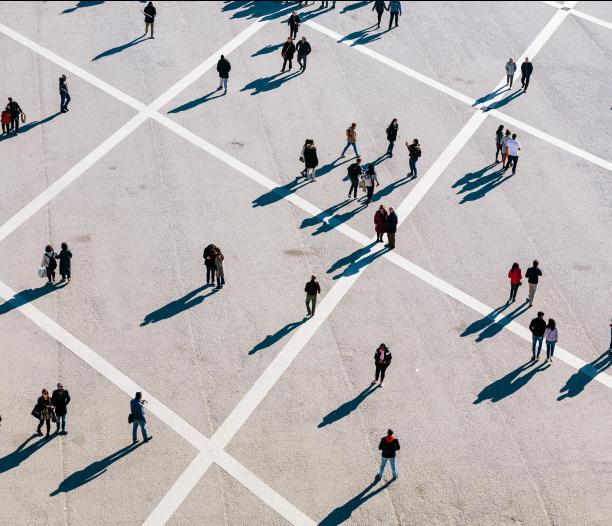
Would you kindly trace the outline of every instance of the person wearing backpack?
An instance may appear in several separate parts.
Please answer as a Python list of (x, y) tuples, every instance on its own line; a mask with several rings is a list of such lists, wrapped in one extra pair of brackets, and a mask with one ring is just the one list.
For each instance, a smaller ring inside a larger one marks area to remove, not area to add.
[(55, 276), (57, 267), (57, 263), (56, 259), (57, 255), (50, 244), (45, 247), (45, 252), (42, 259), (40, 266), (45, 268), (47, 277), (48, 279), (48, 283), (55, 283)]
[(422, 151), (421, 150), (421, 146), (415, 137), (412, 144), (409, 145), (407, 141), (406, 143), (409, 153), (409, 161), (410, 173), (407, 175), (417, 177), (417, 173), (416, 164), (421, 155)]
[(387, 139), (389, 142), (387, 153), (388, 157), (393, 157), (392, 153), (394, 146), (394, 142), (396, 141), (398, 132), (398, 121), (395, 117), (389, 125), (386, 130)]
[(229, 61), (222, 55), (221, 55), (216, 68), (219, 75), (219, 85), (216, 91), (224, 89), (224, 94), (228, 93), (227, 92), (227, 88), (229, 76), (229, 73), (231, 69), (231, 65)]
[(355, 162), (350, 165), (347, 170), (348, 174), (351, 184), (348, 195), (349, 199), (352, 191), (354, 200), (357, 196), (357, 192), (359, 184), (360, 177), (362, 173), (361, 158), (358, 157)]

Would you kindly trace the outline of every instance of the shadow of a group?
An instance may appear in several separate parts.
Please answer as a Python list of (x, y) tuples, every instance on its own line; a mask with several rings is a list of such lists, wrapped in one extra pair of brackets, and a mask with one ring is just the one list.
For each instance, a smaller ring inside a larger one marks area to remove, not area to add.
[(461, 204), (481, 199), (488, 193), (509, 180), (512, 176), (510, 171), (506, 176), (502, 166), (494, 170), (487, 174), (488, 171), (497, 167), (498, 163), (492, 163), (474, 172), (467, 173), (452, 185), (453, 188), (463, 187), (457, 193), (457, 195), (464, 194), (460, 203)]
[(218, 289), (214, 289), (206, 294), (197, 296), (197, 294), (206, 289), (209, 285), (204, 285), (191, 291), (180, 298), (169, 303), (146, 315), (140, 326), (145, 326), (151, 323), (156, 323), (172, 317), (196, 306), (203, 302), (206, 299), (218, 292)]
[(63, 288), (67, 283), (55, 285), (45, 283), (45, 285), (35, 289), (25, 289), (15, 294), (14, 297), (0, 305), (0, 315), (6, 314), (24, 305), (32, 302), (46, 295)]

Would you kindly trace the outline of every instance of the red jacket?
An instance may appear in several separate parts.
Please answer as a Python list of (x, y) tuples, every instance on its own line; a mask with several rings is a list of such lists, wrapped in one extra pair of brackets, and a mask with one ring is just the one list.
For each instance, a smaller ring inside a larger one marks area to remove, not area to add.
[(522, 272), (520, 268), (513, 270), (512, 269), (508, 272), (508, 276), (511, 280), (511, 284), (514, 285), (518, 283), (522, 280)]
[(9, 111), (5, 110), (1, 112), (1, 124), (10, 124), (11, 120), (11, 116)]
[(387, 215), (386, 211), (380, 210), (378, 210), (375, 214), (374, 219), (375, 229), (376, 233), (385, 233), (385, 224)]

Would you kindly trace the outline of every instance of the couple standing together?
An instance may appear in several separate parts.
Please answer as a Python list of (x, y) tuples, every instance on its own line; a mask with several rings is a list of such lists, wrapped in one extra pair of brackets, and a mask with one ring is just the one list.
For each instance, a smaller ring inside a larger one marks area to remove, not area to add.
[(225, 283), (223, 263), (224, 257), (220, 249), (213, 244), (210, 244), (204, 249), (203, 256), (206, 268), (206, 279), (207, 285), (214, 285), (215, 277), (216, 275), (217, 283), (216, 288), (221, 289)]

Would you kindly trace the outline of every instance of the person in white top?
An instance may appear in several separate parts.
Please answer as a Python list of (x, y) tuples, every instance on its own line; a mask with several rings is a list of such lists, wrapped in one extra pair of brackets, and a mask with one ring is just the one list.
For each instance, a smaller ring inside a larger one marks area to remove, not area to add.
[(511, 136), (511, 131), (507, 128), (503, 137), (501, 141), (501, 147), (502, 169), (505, 165), (507, 156), (507, 142), (510, 140)]
[(544, 337), (546, 341), (547, 354), (547, 358), (545, 363), (549, 361), (552, 363), (553, 361), (554, 349), (558, 339), (558, 331), (556, 327), (555, 319), (550, 318), (548, 322), (545, 330)]
[(506, 63), (505, 68), (506, 73), (507, 77), (507, 81), (506, 85), (508, 85), (510, 90), (512, 88), (513, 78), (515, 72), (517, 67), (515, 62), (514, 62), (512, 58), (509, 58), (509, 61)]
[(504, 165), (504, 170), (507, 170), (512, 163), (512, 175), (516, 174), (516, 169), (518, 161), (519, 151), (521, 148), (521, 144), (516, 138), (516, 134), (512, 134), (512, 138), (506, 142), (507, 154), (507, 162), (505, 166)]

